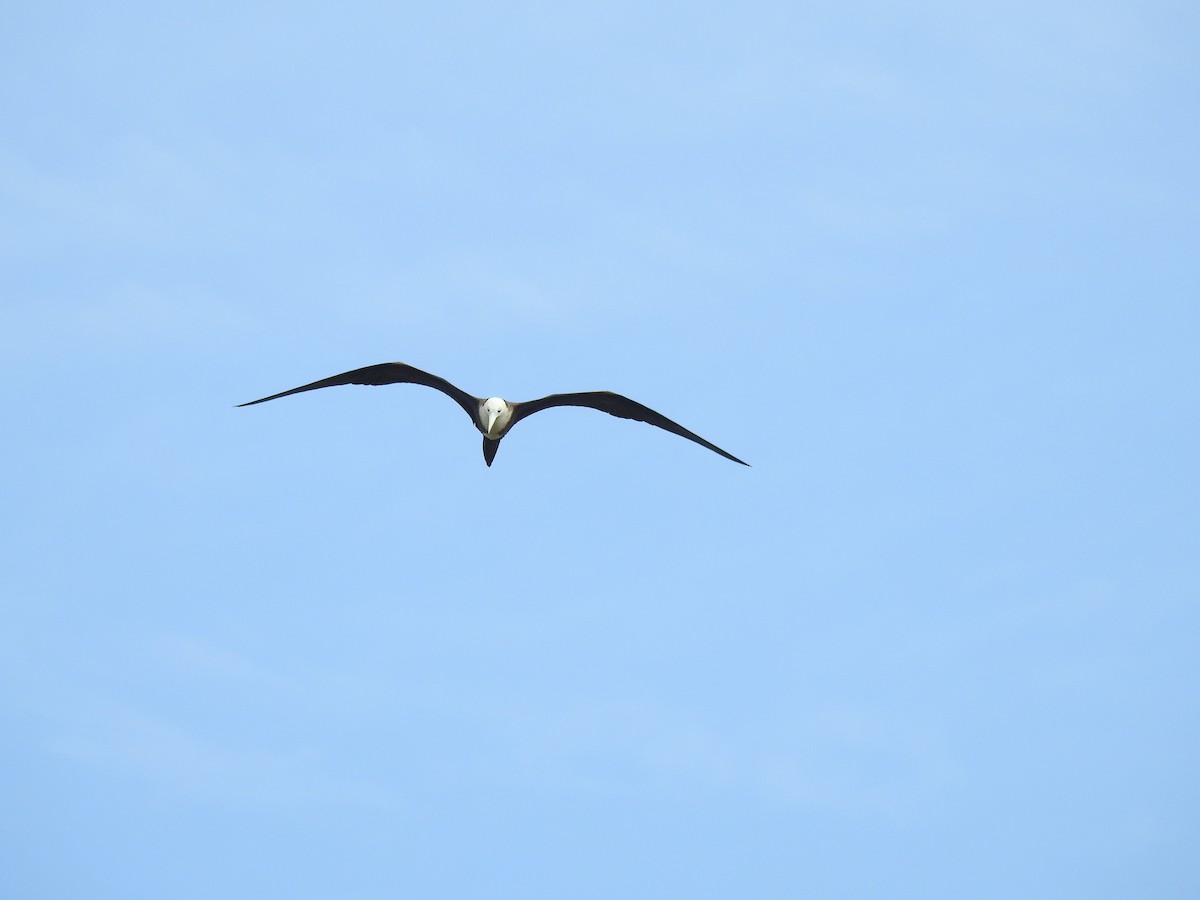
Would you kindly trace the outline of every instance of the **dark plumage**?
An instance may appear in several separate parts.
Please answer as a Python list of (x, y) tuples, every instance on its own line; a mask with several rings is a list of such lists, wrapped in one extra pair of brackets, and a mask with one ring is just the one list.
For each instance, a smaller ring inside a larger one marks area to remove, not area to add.
[(531, 401), (512, 403), (497, 397), (479, 398), (465, 392), (444, 379), (401, 362), (388, 362), (356, 369), (239, 405), (247, 406), (310, 390), (347, 384), (378, 385), (398, 383), (413, 383), (437, 389), (453, 399), (468, 415), (483, 435), (483, 452), (486, 463), (490, 467), (497, 451), (499, 442), (519, 420), (542, 410), (558, 406), (575, 406), (592, 408), (616, 417), (645, 422), (697, 443), (730, 460), (743, 465), (748, 464), (653, 410), (622, 395), (607, 391), (554, 394)]

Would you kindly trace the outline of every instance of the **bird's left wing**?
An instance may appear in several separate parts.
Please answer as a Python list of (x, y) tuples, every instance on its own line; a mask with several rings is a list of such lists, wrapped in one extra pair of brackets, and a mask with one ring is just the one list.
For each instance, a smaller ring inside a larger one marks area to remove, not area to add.
[(400, 362), (388, 362), (355, 369), (298, 387), (238, 405), (247, 406), (268, 401), (292, 394), (328, 387), (351, 384), (364, 385), (383, 385), (397, 383), (413, 383), (433, 388), (446, 394), (465, 410), (477, 428), (481, 427), (478, 421), (478, 410), (479, 400), (444, 379)]
[(695, 442), (734, 462), (744, 465), (748, 464), (657, 412), (622, 395), (607, 391), (554, 394), (538, 399), (515, 404), (509, 428), (521, 419), (547, 408), (561, 406), (573, 406), (593, 408), (613, 416), (647, 423)]

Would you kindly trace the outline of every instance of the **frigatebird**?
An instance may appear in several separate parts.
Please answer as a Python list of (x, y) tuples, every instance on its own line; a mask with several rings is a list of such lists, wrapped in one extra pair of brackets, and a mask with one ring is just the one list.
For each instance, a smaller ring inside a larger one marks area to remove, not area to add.
[(730, 460), (743, 465), (748, 464), (657, 412), (622, 395), (608, 391), (599, 391), (553, 394), (535, 400), (513, 403), (498, 397), (480, 398), (469, 394), (442, 378), (401, 362), (387, 362), (352, 370), (249, 402), (237, 406), (247, 406), (310, 390), (347, 384), (372, 385), (407, 383), (422, 385), (441, 391), (455, 401), (470, 417), (474, 425), (483, 435), (483, 453), (487, 466), (492, 466), (500, 441), (518, 421), (544, 409), (561, 406), (574, 406), (592, 408), (616, 417), (645, 422), (697, 443)]

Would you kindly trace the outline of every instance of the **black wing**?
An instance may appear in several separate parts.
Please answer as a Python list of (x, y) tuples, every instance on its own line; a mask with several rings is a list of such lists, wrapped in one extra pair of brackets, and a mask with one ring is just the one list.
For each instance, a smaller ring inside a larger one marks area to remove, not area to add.
[(748, 464), (653, 410), (624, 396), (608, 391), (589, 392), (554, 394), (535, 400), (515, 404), (509, 428), (521, 419), (547, 408), (559, 406), (573, 406), (593, 408), (617, 417), (644, 422), (695, 442), (743, 466)]
[(388, 362), (352, 370), (308, 384), (238, 405), (239, 407), (257, 404), (292, 394), (328, 387), (351, 384), (366, 385), (383, 385), (397, 383), (413, 383), (433, 388), (446, 394), (458, 403), (467, 413), (476, 427), (482, 429), (478, 421), (479, 400), (444, 379), (400, 362)]

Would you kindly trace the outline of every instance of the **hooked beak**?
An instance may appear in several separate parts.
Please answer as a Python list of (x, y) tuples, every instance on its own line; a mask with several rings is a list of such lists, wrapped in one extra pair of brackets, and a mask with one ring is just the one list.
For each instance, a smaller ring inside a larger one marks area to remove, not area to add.
[(486, 432), (489, 438), (494, 438), (493, 431), (494, 425), (500, 413), (493, 411), (489, 411), (488, 416)]

